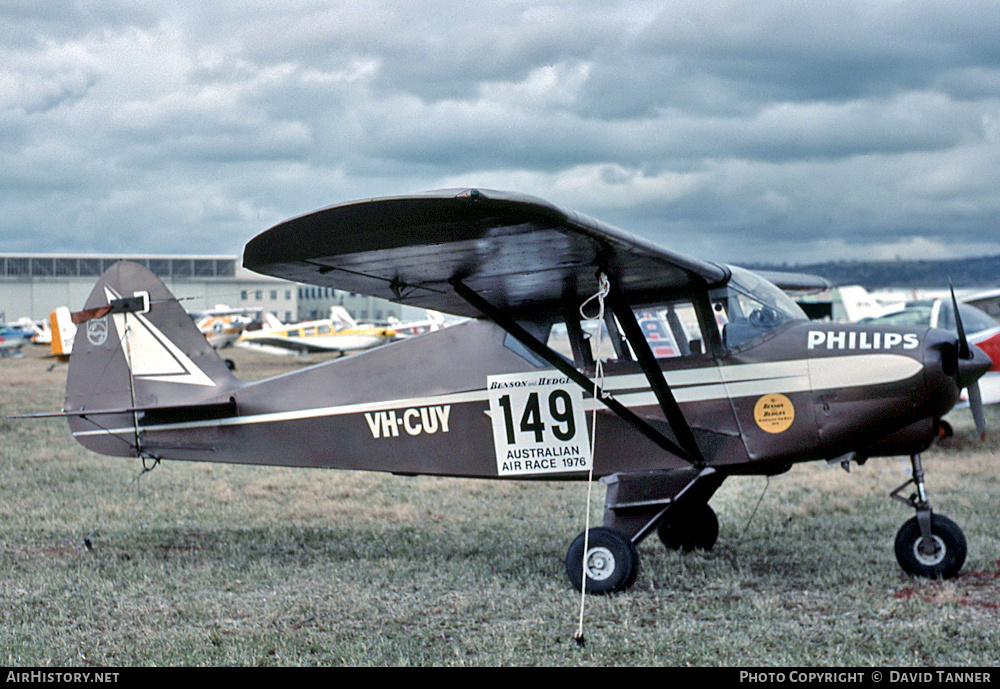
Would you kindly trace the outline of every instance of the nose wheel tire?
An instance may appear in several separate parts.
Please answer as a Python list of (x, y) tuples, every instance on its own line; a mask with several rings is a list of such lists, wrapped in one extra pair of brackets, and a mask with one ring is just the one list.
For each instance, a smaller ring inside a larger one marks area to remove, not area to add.
[(935, 579), (947, 579), (953, 577), (962, 569), (967, 553), (967, 544), (962, 530), (950, 519), (941, 515), (931, 514), (931, 536), (927, 539), (922, 535), (917, 516), (912, 518), (903, 524), (896, 536), (895, 551), (898, 562), (904, 571), (911, 575)]
[(567, 553), (566, 562), (567, 575), (575, 588), (581, 591), (584, 569), (586, 569), (586, 592), (594, 594), (608, 594), (624, 591), (634, 583), (638, 572), (638, 555), (635, 547), (631, 540), (618, 531), (604, 527), (596, 527), (589, 531), (586, 556), (584, 556), (584, 544), (585, 534), (581, 533), (572, 543)]
[(713, 509), (707, 503), (685, 507), (678, 506), (672, 509), (657, 529), (657, 533), (664, 546), (670, 550), (690, 551), (695, 550), (710, 550), (716, 542), (719, 534), (719, 526), (718, 519)]

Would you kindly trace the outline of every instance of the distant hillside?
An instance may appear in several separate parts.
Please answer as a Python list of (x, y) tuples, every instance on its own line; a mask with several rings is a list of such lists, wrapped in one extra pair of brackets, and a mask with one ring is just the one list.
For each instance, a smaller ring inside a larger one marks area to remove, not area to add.
[(956, 288), (1000, 287), (1000, 256), (945, 260), (848, 262), (843, 261), (809, 264), (768, 264), (746, 265), (751, 269), (801, 272), (822, 276), (837, 285), (859, 284), (868, 289), (888, 287), (946, 287), (950, 278)]

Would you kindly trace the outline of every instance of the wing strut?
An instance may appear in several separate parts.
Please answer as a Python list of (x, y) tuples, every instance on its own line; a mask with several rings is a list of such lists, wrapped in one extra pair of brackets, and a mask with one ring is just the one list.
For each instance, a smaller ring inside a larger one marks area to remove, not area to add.
[(704, 458), (696, 443), (693, 433), (674, 397), (659, 365), (618, 282), (614, 277), (609, 277), (610, 291), (608, 298), (613, 312), (624, 331), (625, 338), (631, 347), (678, 441), (696, 466), (701, 467), (705, 464)]
[[(459, 296), (519, 341), (535, 354), (567, 376), (571, 380), (582, 387), (588, 395), (593, 395), (596, 387), (593, 381), (576, 369), (573, 365), (529, 333), (508, 315), (494, 306), (458, 279), (452, 279), (451, 284)], [(597, 387), (597, 393), (599, 401), (649, 439), (668, 452), (691, 464), (700, 466), (703, 462), (700, 453), (693, 455), (629, 409)]]

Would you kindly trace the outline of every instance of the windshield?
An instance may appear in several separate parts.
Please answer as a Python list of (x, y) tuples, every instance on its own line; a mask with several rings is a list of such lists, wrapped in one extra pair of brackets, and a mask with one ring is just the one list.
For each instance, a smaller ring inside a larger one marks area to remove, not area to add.
[[(962, 303), (959, 307), (963, 328), (966, 333), (975, 333), (993, 329), (997, 327), (997, 321), (984, 312), (970, 305)], [(954, 317), (952, 304), (946, 301), (942, 303), (936, 327), (958, 332)]]
[(711, 291), (710, 298), (724, 344), (728, 347), (736, 347), (760, 338), (780, 325), (794, 320), (807, 319), (806, 315), (799, 305), (773, 284), (750, 271), (730, 266), (732, 277), (725, 287)]

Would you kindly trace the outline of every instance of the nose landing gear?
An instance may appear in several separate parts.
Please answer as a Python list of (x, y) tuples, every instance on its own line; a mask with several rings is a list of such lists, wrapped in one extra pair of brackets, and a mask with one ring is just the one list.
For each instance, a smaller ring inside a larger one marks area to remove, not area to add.
[[(949, 518), (933, 513), (926, 495), (921, 457), (914, 453), (911, 457), (912, 478), (894, 490), (890, 496), (914, 508), (917, 512), (916, 516), (905, 522), (898, 532), (895, 541), (895, 552), (898, 561), (903, 570), (912, 575), (935, 579), (947, 579), (953, 577), (962, 569), (967, 553), (967, 544), (962, 530)], [(912, 483), (917, 491), (908, 498), (904, 498), (899, 494)]]

